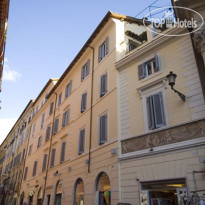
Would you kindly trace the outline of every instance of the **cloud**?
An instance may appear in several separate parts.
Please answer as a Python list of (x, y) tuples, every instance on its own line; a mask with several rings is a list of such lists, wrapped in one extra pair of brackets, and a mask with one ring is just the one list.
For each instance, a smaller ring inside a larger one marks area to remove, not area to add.
[(15, 123), (17, 119), (18, 118), (9, 118), (5, 119), (0, 119), (0, 146), (1, 144), (4, 140), (12, 128)]
[(4, 61), (3, 74), (3, 80), (8, 81), (17, 82), (15, 81), (21, 77), (21, 74), (15, 70), (10, 69), (9, 64), (9, 62), (7, 58), (5, 57)]

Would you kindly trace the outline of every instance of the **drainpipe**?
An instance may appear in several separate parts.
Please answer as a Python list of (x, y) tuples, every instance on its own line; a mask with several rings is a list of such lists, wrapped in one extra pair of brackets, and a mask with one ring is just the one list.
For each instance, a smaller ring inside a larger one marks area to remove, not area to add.
[(46, 174), (44, 178), (44, 186), (42, 200), (42, 205), (44, 200), (45, 195), (45, 191), (47, 182), (48, 171), (50, 162), (51, 152), (52, 141), (53, 133), (55, 118), (56, 105), (57, 99), (57, 95), (54, 91), (55, 96), (54, 109), (53, 115), (53, 119), (51, 131), (51, 136), (49, 148), (48, 158), (47, 163), (46, 170)]
[(91, 151), (92, 135), (92, 120), (93, 104), (93, 86), (94, 82), (93, 84), (94, 80), (94, 48), (90, 46), (87, 46), (91, 48), (93, 52), (92, 60), (92, 64), (91, 79), (91, 101), (90, 116), (90, 131), (89, 146), (89, 157), (88, 161), (89, 159), (88, 164), (88, 173), (90, 173), (91, 159)]

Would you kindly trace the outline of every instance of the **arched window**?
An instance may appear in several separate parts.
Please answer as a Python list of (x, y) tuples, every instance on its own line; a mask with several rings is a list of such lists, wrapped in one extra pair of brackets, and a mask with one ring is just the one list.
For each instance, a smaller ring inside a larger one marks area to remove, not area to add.
[(74, 205), (83, 205), (84, 203), (84, 184), (82, 179), (80, 178), (78, 178), (75, 184), (74, 191)]
[(97, 176), (96, 181), (96, 195), (97, 205), (110, 205), (111, 203), (111, 187), (110, 180), (108, 176), (105, 172), (102, 172)]
[(55, 201), (55, 205), (61, 205), (62, 191), (62, 181), (59, 180), (56, 185)]

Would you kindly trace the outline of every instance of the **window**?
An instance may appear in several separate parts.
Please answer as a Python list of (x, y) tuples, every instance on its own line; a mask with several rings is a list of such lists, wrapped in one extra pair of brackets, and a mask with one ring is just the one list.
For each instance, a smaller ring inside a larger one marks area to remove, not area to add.
[(34, 177), (36, 175), (37, 167), (37, 163), (39, 162), (35, 161), (34, 163), (32, 176)]
[(99, 144), (102, 144), (107, 141), (107, 113), (99, 117)]
[(41, 128), (39, 129), (43, 129), (44, 120), (45, 116), (45, 113), (43, 113), (42, 116), (41, 124)]
[(103, 43), (99, 46), (98, 51), (98, 62), (99, 62), (108, 54), (109, 50), (109, 37), (107, 37)]
[(33, 145), (32, 144), (29, 146), (28, 155), (30, 155), (32, 151), (32, 147)]
[(90, 59), (89, 59), (86, 64), (82, 67), (81, 74), (81, 81), (82, 81), (89, 75), (90, 69)]
[(83, 94), (82, 93), (81, 102), (81, 113), (85, 111), (86, 110), (87, 100), (87, 92)]
[(59, 120), (60, 119), (56, 118), (54, 123), (54, 127), (53, 132), (54, 135), (58, 132)]
[(129, 51), (133, 50), (134, 49), (140, 45), (140, 44), (134, 41), (129, 39), (129, 45), (128, 43), (129, 48), (128, 46)]
[(66, 146), (66, 142), (63, 142), (61, 146), (61, 152), (60, 159), (60, 163), (64, 162), (65, 160), (65, 152)]
[(67, 124), (68, 126), (69, 121), (69, 117), (70, 109), (68, 109), (65, 113), (64, 111), (63, 118), (62, 125), (63, 129)]
[(72, 81), (70, 81), (70, 83), (66, 86), (65, 97), (66, 98), (70, 95), (72, 88)]
[(28, 167), (25, 167), (24, 178), (24, 182), (26, 180), (28, 171)]
[(54, 102), (51, 102), (50, 105), (49, 115), (51, 115), (53, 112), (54, 106)]
[(79, 135), (79, 143), (78, 154), (82, 154), (84, 151), (85, 137), (85, 128), (84, 128), (80, 130)]
[(51, 126), (47, 127), (45, 140), (48, 141), (50, 139), (51, 131), (51, 127), (49, 127)]
[(151, 95), (147, 97), (146, 98), (147, 117), (148, 121), (148, 129), (151, 130), (156, 129), (162, 127), (166, 125), (165, 119), (164, 108), (162, 92), (158, 92), (158, 93)]
[(55, 162), (55, 157), (56, 149), (52, 149), (51, 156), (50, 168), (52, 168), (54, 166)]
[(156, 53), (155, 57), (139, 65), (138, 66), (138, 71), (139, 79), (142, 79), (155, 73), (159, 71), (160, 71), (161, 67), (160, 69), (160, 62), (159, 57)]
[(34, 124), (33, 127), (32, 134), (32, 138), (34, 136), (36, 124)]
[(58, 97), (58, 106), (62, 105), (61, 104), (62, 98), (62, 93), (60, 93)]
[(41, 135), (38, 139), (37, 149), (38, 148), (42, 145), (41, 144), (42, 136)]
[(100, 77), (100, 97), (104, 96), (107, 92), (107, 73), (106, 73)]
[(48, 155), (46, 154), (44, 154), (43, 163), (42, 168), (42, 172), (44, 172), (46, 170), (47, 160)]

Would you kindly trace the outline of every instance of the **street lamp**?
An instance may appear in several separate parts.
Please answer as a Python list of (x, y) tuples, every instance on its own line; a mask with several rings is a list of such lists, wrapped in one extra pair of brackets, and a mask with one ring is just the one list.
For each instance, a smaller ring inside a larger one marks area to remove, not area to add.
[(170, 73), (165, 77), (168, 79), (169, 85), (170, 85), (172, 90), (179, 95), (179, 96), (182, 100), (183, 101), (187, 100), (186, 99), (185, 95), (181, 93), (175, 89), (174, 90), (175, 80), (177, 76), (178, 75), (174, 74), (171, 70)]

